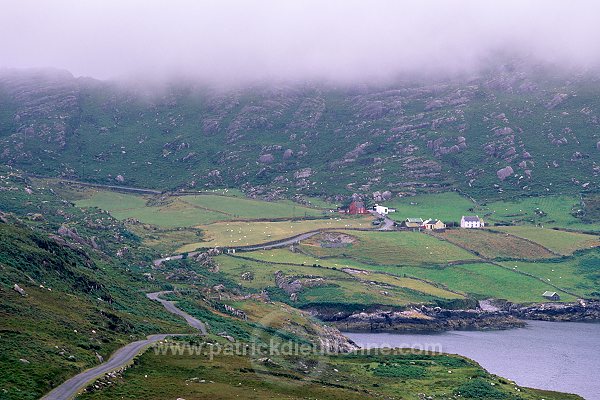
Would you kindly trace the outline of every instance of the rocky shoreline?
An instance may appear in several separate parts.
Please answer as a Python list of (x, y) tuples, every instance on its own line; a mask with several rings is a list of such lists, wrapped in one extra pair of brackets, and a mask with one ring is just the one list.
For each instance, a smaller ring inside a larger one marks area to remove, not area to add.
[(355, 313), (333, 313), (329, 310), (310, 309), (311, 313), (318, 318), (342, 331), (351, 332), (438, 332), (452, 330), (496, 330), (516, 328), (526, 326), (526, 320), (560, 321), (577, 322), (600, 322), (600, 301), (585, 301), (581, 300), (575, 303), (544, 303), (529, 305), (519, 305), (504, 301), (488, 300), (480, 303), (479, 307), (473, 309), (457, 310), (423, 306), (404, 310), (378, 310)]

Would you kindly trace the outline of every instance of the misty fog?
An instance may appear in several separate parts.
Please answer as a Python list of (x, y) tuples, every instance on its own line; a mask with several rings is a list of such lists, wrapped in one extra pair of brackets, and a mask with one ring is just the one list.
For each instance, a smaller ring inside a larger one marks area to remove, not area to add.
[(566, 67), (592, 68), (600, 64), (600, 25), (596, 22), (600, 11), (600, 2), (592, 0), (568, 1), (531, 0), (471, 1), (467, 0), (445, 1), (391, 1), (306, 0), (292, 1), (270, 0), (259, 1), (231, 0), (203, 1), (185, 0), (73, 1), (0, 0), (0, 67), (49, 67), (64, 68), (79, 76), (89, 76), (102, 79), (132, 77), (159, 78), (181, 73), (209, 82), (243, 82), (251, 80), (291, 80), (328, 79), (345, 82), (388, 79), (404, 73), (452, 74), (472, 71), (498, 52), (518, 55), (534, 62), (544, 62)]

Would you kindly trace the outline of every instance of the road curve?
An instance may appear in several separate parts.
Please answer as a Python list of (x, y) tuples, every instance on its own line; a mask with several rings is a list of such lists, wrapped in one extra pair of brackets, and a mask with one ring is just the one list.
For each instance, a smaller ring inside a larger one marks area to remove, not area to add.
[(166, 310), (172, 313), (183, 317), (190, 326), (200, 331), (200, 335), (206, 335), (207, 333), (206, 325), (201, 321), (195, 318), (187, 313), (176, 307), (174, 302), (172, 301), (161, 299), (160, 296), (164, 294), (172, 293), (172, 291), (162, 291), (160, 292), (148, 293), (147, 296), (149, 299), (160, 302), (164, 306)]
[[(316, 230), (293, 236), (289, 238), (263, 244), (230, 247), (238, 251), (243, 251), (266, 250), (288, 246), (294, 244), (318, 234), (324, 230)], [(153, 263), (156, 267), (160, 265), (164, 262), (174, 260), (179, 260), (183, 258), (184, 254), (180, 254), (154, 260)], [(200, 251), (187, 252), (187, 257), (193, 257), (201, 253)]]
[[(66, 400), (71, 399), (83, 389), (98, 378), (108, 373), (116, 370), (126, 365), (149, 346), (170, 336), (181, 336), (184, 334), (155, 334), (147, 336), (147, 339), (136, 341), (128, 344), (114, 352), (109, 359), (109, 360), (97, 366), (84, 371), (66, 381), (41, 398), (41, 400)], [(206, 335), (207, 331), (204, 323), (176, 307), (172, 301), (160, 299), (160, 295), (171, 293), (170, 290), (146, 294), (149, 299), (161, 302), (167, 311), (180, 316), (184, 318), (190, 326), (200, 331), (200, 335)]]

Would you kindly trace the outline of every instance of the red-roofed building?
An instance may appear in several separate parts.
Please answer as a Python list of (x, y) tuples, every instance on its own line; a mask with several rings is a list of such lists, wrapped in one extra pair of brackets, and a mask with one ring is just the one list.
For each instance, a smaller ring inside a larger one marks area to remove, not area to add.
[(349, 206), (347, 210), (347, 213), (352, 215), (363, 214), (367, 214), (368, 212), (365, 206), (364, 202), (358, 201), (353, 201)]

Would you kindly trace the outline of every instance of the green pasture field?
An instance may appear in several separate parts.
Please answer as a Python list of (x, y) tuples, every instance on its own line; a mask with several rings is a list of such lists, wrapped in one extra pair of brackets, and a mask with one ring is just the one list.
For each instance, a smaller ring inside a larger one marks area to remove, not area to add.
[(304, 251), (317, 257), (334, 257), (351, 258), (364, 263), (383, 265), (408, 265), (439, 264), (462, 260), (474, 260), (478, 257), (450, 243), (420, 232), (403, 231), (399, 232), (367, 232), (359, 231), (347, 233), (356, 238), (356, 242), (351, 244), (347, 247), (337, 248), (324, 248), (319, 245), (320, 234), (301, 243), (301, 247)]
[[(485, 263), (470, 264), (430, 267), (386, 267), (385, 272), (401, 275), (416, 277), (439, 283), (451, 290), (467, 293), (476, 298), (493, 298), (504, 299), (518, 303), (541, 302), (545, 301), (541, 294), (546, 290), (555, 291), (555, 288), (536, 279), (496, 265)], [(575, 297), (561, 293), (561, 301), (575, 301)]]
[(520, 225), (522, 226), (515, 226), (495, 227), (492, 229), (504, 232), (533, 241), (557, 253), (568, 255), (572, 254), (576, 251), (600, 246), (600, 237), (596, 235), (572, 232), (543, 228), (532, 226)]
[(502, 258), (537, 259), (552, 258), (557, 256), (546, 248), (542, 246), (519, 237), (500, 232), (490, 231), (486, 229), (450, 229), (440, 233), (433, 233), (434, 236), (441, 238), (471, 251), (487, 259)]
[(177, 249), (178, 252), (188, 252), (200, 247), (221, 246), (243, 246), (263, 243), (288, 238), (303, 233), (319, 229), (344, 228), (371, 228), (372, 218), (367, 216), (333, 216), (328, 218), (287, 221), (230, 221), (196, 226), (204, 232), (204, 238), (202, 242), (190, 243)]
[(198, 196), (182, 196), (181, 200), (193, 206), (213, 211), (217, 211), (235, 219), (267, 219), (290, 218), (317, 217), (326, 214), (327, 210), (306, 207), (287, 200), (272, 202), (251, 199), (213, 195), (200, 195)]
[[(528, 273), (578, 295), (583, 298), (600, 298), (600, 251), (595, 250), (558, 262), (546, 261), (548, 262), (526, 262), (518, 261), (501, 263), (509, 268), (515, 268), (520, 271)], [(561, 297), (565, 297), (563, 293), (559, 293)]]
[(243, 253), (243, 257), (251, 258), (260, 261), (265, 261), (269, 263), (277, 263), (296, 264), (297, 266), (280, 265), (280, 267), (290, 268), (291, 272), (295, 270), (300, 266), (309, 266), (316, 265), (341, 271), (345, 268), (348, 272), (353, 268), (364, 273), (353, 271), (344, 273), (352, 276), (356, 279), (364, 281), (372, 281), (390, 285), (397, 286), (414, 290), (436, 297), (448, 299), (465, 298), (460, 294), (451, 292), (433, 284), (418, 279), (399, 277), (393, 275), (365, 270), (360, 268), (363, 265), (352, 265), (352, 267), (347, 266), (343, 261), (330, 259), (320, 259), (285, 249), (275, 249), (266, 251), (258, 251)]
[(276, 219), (314, 217), (326, 215), (328, 211), (321, 209), (305, 207), (290, 201), (269, 202), (238, 197), (234, 191), (235, 197), (214, 194), (177, 196), (170, 197), (164, 204), (149, 207), (148, 202), (152, 198), (146, 195), (126, 194), (109, 190), (90, 189), (78, 194), (79, 199), (75, 200), (75, 204), (79, 207), (97, 207), (111, 213), (115, 218), (120, 219), (134, 218), (144, 223), (170, 228), (177, 227), (188, 227), (235, 219), (251, 220), (256, 219)]
[(189, 227), (201, 224), (205, 224), (225, 220), (234, 218), (222, 212), (196, 208), (176, 197), (166, 204), (158, 206), (148, 206), (147, 202), (151, 197), (131, 194), (125, 194), (112, 191), (100, 191), (94, 190), (87, 199), (76, 200), (75, 203), (78, 207), (97, 207), (107, 211), (114, 217), (121, 220), (132, 218), (136, 219), (143, 223), (155, 225), (168, 228), (181, 227)]
[(503, 200), (489, 203), (481, 207), (481, 212), (478, 214), (483, 217), (490, 226), (495, 223), (506, 224), (529, 224), (538, 225), (544, 227), (558, 227), (567, 228), (585, 231), (595, 231), (599, 229), (599, 224), (585, 224), (579, 219), (572, 215), (571, 213), (581, 208), (580, 200), (576, 196), (559, 195), (557, 196), (533, 197), (521, 197), (514, 201)]
[(473, 214), (472, 209), (476, 206), (472, 201), (456, 192), (443, 192), (445, 193), (427, 194), (418, 195), (413, 197), (397, 198), (385, 203), (386, 206), (397, 209), (395, 213), (390, 213), (389, 217), (397, 221), (402, 221), (407, 218), (412, 217), (426, 219), (431, 218), (440, 219), (445, 222), (449, 222), (453, 221), (458, 223), (463, 215), (469, 215)]
[[(299, 305), (316, 302), (325, 303), (330, 302), (355, 304), (360, 303), (365, 304), (405, 305), (412, 303), (430, 302), (436, 299), (433, 296), (399, 284), (394, 286), (379, 284), (375, 281), (362, 280), (338, 270), (308, 266), (270, 264), (262, 262), (257, 262), (231, 257), (223, 256), (218, 258), (221, 272), (228, 278), (247, 288), (251, 288), (257, 291), (276, 287), (275, 280), (275, 272), (280, 271), (287, 276), (317, 278), (323, 278), (323, 284), (317, 287), (307, 287), (299, 293), (298, 302), (292, 305)], [(251, 272), (254, 278), (248, 281), (241, 278), (242, 273)], [(421, 289), (428, 289), (424, 284)], [(280, 299), (289, 302), (287, 298)], [(381, 293), (388, 291), (388, 295)]]

